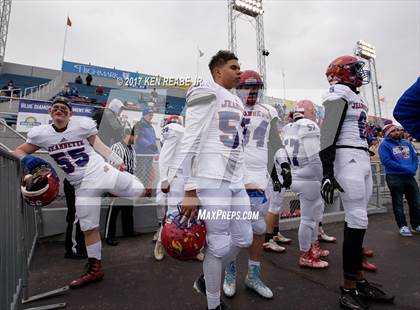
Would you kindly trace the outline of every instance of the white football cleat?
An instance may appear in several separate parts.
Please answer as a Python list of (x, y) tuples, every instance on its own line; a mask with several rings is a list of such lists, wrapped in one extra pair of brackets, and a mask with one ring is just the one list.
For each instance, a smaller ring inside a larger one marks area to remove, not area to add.
[(286, 248), (279, 245), (272, 239), (270, 239), (269, 242), (265, 242), (263, 245), (263, 249), (266, 251), (278, 253), (282, 253), (286, 251)]
[(205, 257), (204, 253), (200, 252), (201, 253), (197, 254), (196, 259), (197, 260), (201, 262), (203, 262)]
[(269, 287), (265, 285), (261, 279), (261, 266), (253, 265), (252, 265), (248, 267), (248, 273), (245, 280), (245, 284), (247, 288), (255, 292), (261, 296), (265, 298), (270, 299), (273, 297), (273, 293)]
[(327, 235), (324, 231), (322, 227), (319, 227), (318, 240), (321, 241), (331, 243), (336, 242), (336, 237)]
[(284, 236), (279, 232), (278, 231), (277, 235), (273, 236), (273, 241), (278, 242), (276, 243), (289, 244), (293, 241), (292, 240), (291, 238), (287, 238)]
[(223, 290), (224, 294), (228, 297), (232, 297), (235, 295), (236, 291), (236, 273), (237, 275), (236, 269), (236, 265), (235, 261), (231, 261), (227, 266), (225, 270), (225, 275), (223, 285)]
[(154, 256), (157, 261), (160, 261), (164, 259), (164, 249), (162, 244), (161, 241), (156, 241), (156, 242), (154, 250)]

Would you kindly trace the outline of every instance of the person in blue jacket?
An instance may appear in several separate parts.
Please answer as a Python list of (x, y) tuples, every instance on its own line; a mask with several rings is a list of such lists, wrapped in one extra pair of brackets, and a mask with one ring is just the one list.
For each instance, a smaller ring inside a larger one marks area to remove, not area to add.
[(420, 233), (420, 197), (419, 188), (414, 176), (418, 167), (418, 155), (412, 144), (408, 141), (402, 138), (403, 132), (399, 130), (394, 124), (388, 124), (383, 129), (385, 138), (379, 147), (379, 153), (380, 159), (385, 168), (386, 181), (391, 193), (394, 215), (401, 235), (407, 237), (412, 235), (405, 218), (403, 206), (403, 194), (406, 198), (409, 206), (410, 223), (414, 232)]
[(144, 155), (137, 159), (137, 163), (136, 165), (139, 169), (137, 175), (145, 186), (147, 187), (147, 194), (150, 190), (148, 184), (150, 183), (152, 164), (153, 166), (153, 156), (159, 154), (156, 142), (156, 134), (151, 122), (153, 118), (153, 111), (150, 107), (146, 106), (143, 110), (143, 115), (139, 122), (136, 123), (135, 128), (136, 141), (134, 147), (137, 155)]
[(420, 140), (420, 76), (415, 83), (408, 89), (406, 90), (397, 102), (393, 113), (394, 117), (404, 128), (407, 132), (417, 140)]
[(137, 138), (135, 148), (137, 154), (158, 154), (158, 149), (156, 143), (156, 134), (151, 122), (153, 118), (153, 110), (149, 107), (145, 107), (143, 111), (143, 115), (139, 122), (135, 126), (137, 133)]

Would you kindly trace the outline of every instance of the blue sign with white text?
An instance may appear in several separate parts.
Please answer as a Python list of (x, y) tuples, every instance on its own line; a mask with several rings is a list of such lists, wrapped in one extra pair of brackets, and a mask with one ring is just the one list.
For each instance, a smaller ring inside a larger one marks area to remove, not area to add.
[(142, 89), (146, 88), (146, 84), (141, 82), (154, 76), (144, 74), (102, 67), (67, 61), (63, 61), (62, 66), (62, 71), (66, 72), (89, 75), (111, 79), (115, 79), (118, 85), (122, 87), (140, 88)]

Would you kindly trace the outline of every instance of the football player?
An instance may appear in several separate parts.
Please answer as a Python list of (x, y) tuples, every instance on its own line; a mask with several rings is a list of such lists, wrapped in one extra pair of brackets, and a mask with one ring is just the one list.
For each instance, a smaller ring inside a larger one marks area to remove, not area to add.
[[(245, 187), (250, 199), (252, 211), (258, 212), (258, 219), (252, 220), (253, 238), (252, 244), (248, 251), (249, 256), (248, 265), (248, 273), (245, 280), (245, 285), (250, 289), (256, 292), (261, 296), (269, 299), (273, 297), (272, 290), (261, 280), (261, 262), (264, 239), (266, 231), (266, 224), (264, 218), (267, 212), (267, 199), (265, 192), (268, 185), (269, 171), (273, 170), (274, 155), (280, 147), (282, 147), (280, 138), (277, 127), (278, 117), (276, 110), (271, 106), (262, 103), (262, 96), (263, 82), (259, 74), (255, 71), (247, 70), (242, 73), (240, 81), (236, 89), (238, 95), (244, 104), (245, 111), (243, 121), (245, 125), (244, 143), (245, 163), (245, 168), (244, 179)], [(236, 292), (236, 262), (232, 260), (226, 268), (223, 288), (225, 295), (232, 297)], [(275, 168), (272, 175), (274, 179), (273, 183), (279, 183)], [(285, 167), (290, 170), (289, 163), (284, 163)]]
[(301, 213), (298, 235), (300, 251), (299, 264), (302, 267), (317, 268), (327, 268), (329, 263), (320, 259), (329, 255), (329, 251), (320, 249), (318, 238), (318, 232), (319, 224), (322, 218), (324, 207), (321, 195), (319, 190), (322, 178), (322, 165), (319, 157), (320, 141), (320, 131), (318, 126), (315, 122), (314, 103), (308, 100), (302, 100), (296, 103), (296, 107), (292, 115), (294, 121), (286, 125), (282, 130), (283, 143), (285, 147), (288, 161), (291, 165), (293, 182), (290, 189), (299, 197)]
[(348, 309), (368, 309), (367, 300), (374, 300), (392, 302), (394, 298), (368, 282), (364, 277), (362, 270), (362, 246), (365, 233), (368, 225), (367, 208), (368, 202), (372, 192), (372, 177), (366, 133), (366, 124), (368, 113), (368, 103), (359, 93), (358, 88), (370, 81), (370, 72), (363, 69), (364, 62), (352, 56), (342, 56), (331, 62), (327, 69), (326, 74), (330, 86), (329, 90), (323, 97), (323, 104), (325, 108), (325, 116), (321, 130), (321, 148), (320, 157), (322, 162), (323, 174), (321, 193), (324, 200), (327, 204), (333, 204), (334, 191), (338, 189), (345, 215), (343, 250), (343, 260), (344, 282), (341, 288), (341, 296), (339, 300), (342, 307)]
[(233, 217), (216, 216), (204, 219), (207, 231), (207, 245), (203, 267), (204, 274), (195, 281), (194, 288), (207, 296), (207, 309), (226, 309), (225, 305), (220, 299), (220, 292), (222, 271), (228, 263), (234, 260), (240, 248), (248, 248), (252, 242), (252, 229), (251, 222), (245, 216), (250, 210), (250, 202), (243, 181), (243, 134), (244, 126), (243, 122), (244, 106), (241, 100), (229, 90), (235, 87), (240, 81), (241, 72), (237, 57), (229, 51), (220, 51), (210, 60), (209, 67), (213, 80), (203, 82), (190, 88), (186, 95), (187, 107), (185, 121), (185, 130), (182, 143), (183, 163), (183, 173), (185, 177), (184, 195), (182, 211), (191, 221), (196, 215), (199, 204), (201, 212), (211, 214), (229, 214)]
[[(101, 241), (99, 227), (101, 196), (104, 192), (108, 192), (116, 196), (127, 197), (140, 197), (144, 190), (143, 184), (134, 176), (126, 172), (119, 171), (124, 169), (123, 160), (101, 141), (97, 135), (96, 123), (89, 118), (72, 119), (72, 108), (68, 99), (63, 97), (57, 97), (52, 103), (48, 110), (53, 122), (48, 125), (42, 125), (32, 128), (28, 133), (26, 142), (15, 149), (14, 154), (25, 162), (25, 156), (33, 153), (40, 149), (47, 151), (52, 158), (63, 171), (71, 184), (75, 187), (76, 199), (76, 213), (80, 221), (81, 229), (84, 233), (89, 266), (88, 271), (79, 278), (70, 283), (70, 287), (75, 288), (102, 279), (104, 275), (101, 262)], [(104, 158), (112, 164), (105, 163)]]

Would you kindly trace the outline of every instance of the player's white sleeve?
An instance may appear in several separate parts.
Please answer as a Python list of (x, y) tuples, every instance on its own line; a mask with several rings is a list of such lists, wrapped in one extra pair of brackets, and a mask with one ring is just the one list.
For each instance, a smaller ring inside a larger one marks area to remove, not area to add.
[(163, 181), (167, 181), (168, 179), (168, 175), (170, 162), (174, 159), (176, 151), (179, 141), (178, 137), (175, 135), (170, 135), (166, 136), (165, 141), (161, 150), (159, 157), (159, 170), (160, 180)]
[(214, 91), (208, 88), (200, 88), (195, 91), (189, 92), (187, 95), (187, 107), (185, 120), (185, 132), (182, 142), (183, 162), (182, 167), (185, 178), (185, 184), (184, 189), (187, 191), (196, 189), (197, 185), (194, 178), (197, 173), (196, 168), (202, 143), (204, 143), (207, 137), (208, 129), (211, 123), (215, 113), (217, 105), (216, 100), (216, 95)]

